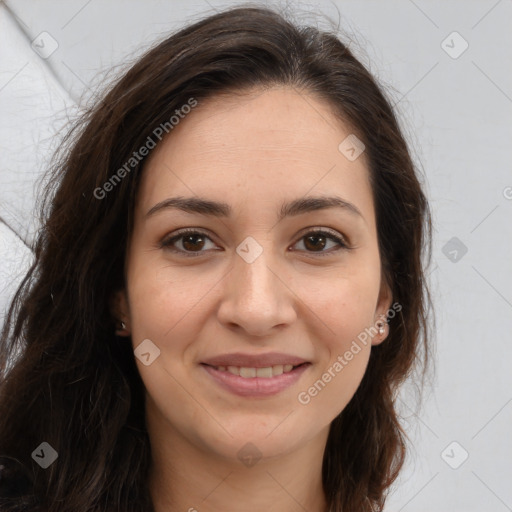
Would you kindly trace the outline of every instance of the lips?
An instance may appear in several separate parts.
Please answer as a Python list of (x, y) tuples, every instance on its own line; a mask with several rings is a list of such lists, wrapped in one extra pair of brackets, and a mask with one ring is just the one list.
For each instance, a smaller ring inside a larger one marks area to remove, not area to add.
[(215, 356), (204, 360), (201, 365), (217, 384), (234, 394), (245, 397), (262, 398), (277, 394), (294, 385), (311, 365), (306, 359), (290, 354), (273, 352), (262, 354), (254, 354), (234, 353)]
[[(294, 367), (289, 371), (276, 375), (261, 377), (256, 375), (255, 377), (251, 376), (245, 377), (225, 370), (221, 370), (217, 367), (204, 364), (200, 365), (213, 381), (226, 390), (233, 394), (247, 398), (267, 398), (276, 395), (297, 384), (302, 375), (307, 372), (311, 364), (309, 363), (304, 363)], [(254, 367), (246, 369), (254, 370)]]

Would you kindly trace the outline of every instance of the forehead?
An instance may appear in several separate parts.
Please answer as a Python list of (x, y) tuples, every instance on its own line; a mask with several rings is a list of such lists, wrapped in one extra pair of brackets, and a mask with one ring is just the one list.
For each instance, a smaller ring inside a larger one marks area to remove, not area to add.
[(373, 205), (367, 167), (364, 153), (354, 161), (350, 161), (339, 149), (339, 145), (352, 131), (333, 114), (331, 105), (309, 94), (285, 87), (266, 90), (256, 90), (240, 95), (217, 96), (201, 103), (175, 126), (169, 136), (156, 147), (146, 163), (138, 195), (138, 208), (146, 212), (155, 204), (172, 195), (190, 196), (195, 195), (229, 203), (240, 210), (267, 206), (274, 211), (275, 205), (283, 200), (309, 195), (331, 195), (335, 193), (357, 205), (366, 218), (373, 216)]

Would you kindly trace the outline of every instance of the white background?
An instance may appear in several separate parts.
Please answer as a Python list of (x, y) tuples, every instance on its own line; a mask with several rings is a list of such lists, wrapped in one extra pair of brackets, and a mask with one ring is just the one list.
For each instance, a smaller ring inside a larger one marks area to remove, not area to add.
[[(436, 312), (436, 371), (423, 408), (417, 412), (412, 396), (404, 393), (402, 403), (412, 444), (409, 460), (387, 504), (386, 511), (423, 512), (497, 512), (512, 510), (512, 283), (511, 261), (512, 245), (512, 0), (458, 1), (340, 1), (334, 2), (287, 2), (301, 20), (329, 29), (329, 23), (311, 13), (323, 13), (340, 25), (339, 34), (388, 89), (395, 102), (422, 173), (434, 214), (434, 249), (431, 282)], [(95, 0), (49, 1), (11, 0), (0, 6), (0, 313), (30, 260), (30, 248), (37, 225), (34, 215), (34, 185), (58, 142), (63, 124), (75, 115), (75, 105), (88, 99), (112, 65), (123, 65), (174, 29), (237, 2), (198, 1), (105, 1)], [(58, 45), (50, 57), (42, 58), (31, 47), (32, 40), (47, 51)], [(465, 452), (470, 455), (456, 470), (449, 466), (459, 464)], [(468, 249), (462, 258), (461, 243)], [(455, 236), (460, 248), (451, 245)]]

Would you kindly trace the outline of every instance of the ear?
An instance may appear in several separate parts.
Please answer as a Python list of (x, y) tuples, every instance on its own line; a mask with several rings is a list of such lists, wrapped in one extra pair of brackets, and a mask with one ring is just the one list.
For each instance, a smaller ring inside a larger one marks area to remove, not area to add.
[[(130, 324), (131, 326), (130, 318), (130, 314), (128, 298), (125, 289), (114, 292), (109, 301), (110, 311), (113, 318), (116, 324), (116, 334), (120, 336), (129, 336), (131, 331)], [(121, 326), (123, 322), (125, 327)]]
[[(393, 300), (391, 288), (384, 275), (382, 275), (380, 291), (375, 314), (374, 324), (377, 334), (372, 339), (372, 345), (378, 345), (385, 340), (389, 333), (389, 326), (387, 322), (387, 317)], [(378, 332), (379, 327), (383, 327), (384, 331), (383, 333)]]

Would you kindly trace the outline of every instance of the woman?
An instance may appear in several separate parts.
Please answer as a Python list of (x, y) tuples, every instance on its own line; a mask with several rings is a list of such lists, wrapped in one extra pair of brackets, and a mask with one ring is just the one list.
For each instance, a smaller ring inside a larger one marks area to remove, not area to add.
[(220, 511), (241, 510), (382, 511), (388, 489), (397, 476), (405, 457), (405, 439), (394, 404), (398, 388), (419, 362), (425, 370), (430, 341), (427, 319), (430, 300), (421, 257), (430, 253), (431, 227), (429, 207), (393, 111), (374, 79), (335, 36), (310, 27), (299, 28), (270, 9), (233, 8), (186, 27), (145, 54), (83, 119), (82, 127), (68, 135), (47, 197), (46, 220), (35, 247), (35, 262), (13, 301), (2, 337), (0, 446), (2, 510), (87, 511)]

